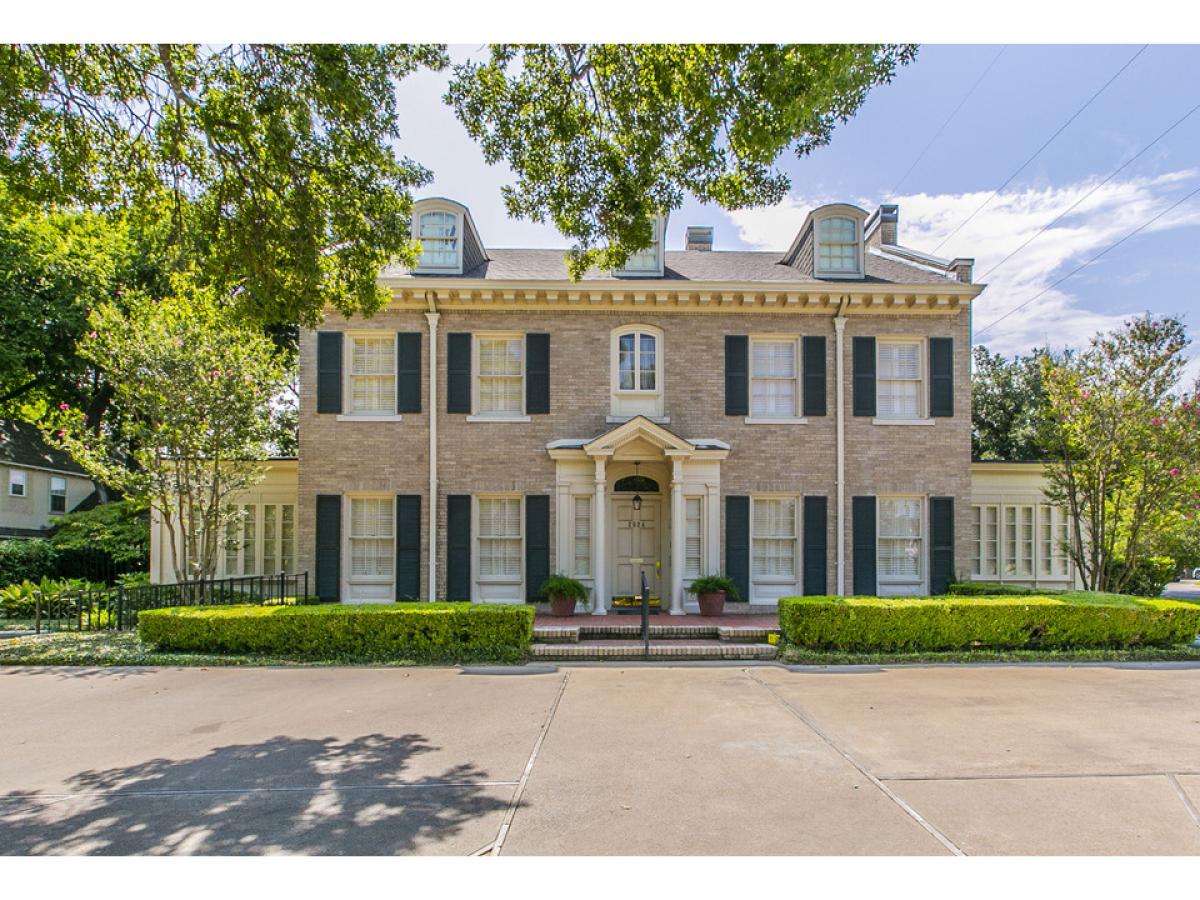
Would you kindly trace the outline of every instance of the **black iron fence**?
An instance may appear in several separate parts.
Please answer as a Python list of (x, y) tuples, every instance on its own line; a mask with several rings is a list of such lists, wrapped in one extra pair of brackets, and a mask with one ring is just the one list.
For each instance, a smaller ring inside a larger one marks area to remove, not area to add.
[(316, 602), (309, 595), (309, 580), (307, 572), (301, 573), (198, 580), (178, 583), (86, 588), (47, 595), (35, 590), (34, 628), (36, 632), (71, 631), (130, 630), (136, 626), (137, 614), (143, 610), (179, 606), (291, 603)]

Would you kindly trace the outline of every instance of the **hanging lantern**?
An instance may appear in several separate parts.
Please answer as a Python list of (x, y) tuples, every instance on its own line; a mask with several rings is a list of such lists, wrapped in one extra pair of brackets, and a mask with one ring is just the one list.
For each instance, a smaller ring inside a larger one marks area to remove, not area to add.
[[(642, 498), (639, 493), (636, 493), (632, 500), (632, 506), (634, 511), (640, 511), (642, 506)], [(635, 471), (635, 478), (640, 477), (640, 461), (634, 461)]]

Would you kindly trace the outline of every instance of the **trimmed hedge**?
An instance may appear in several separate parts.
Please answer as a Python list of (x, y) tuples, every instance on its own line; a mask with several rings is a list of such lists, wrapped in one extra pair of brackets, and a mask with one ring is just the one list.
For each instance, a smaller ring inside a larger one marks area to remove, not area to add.
[(1054, 590), (1036, 589), (1018, 585), (990, 582), (955, 582), (948, 585), (947, 595), (972, 597), (977, 596), (1051, 596), (1061, 592)]
[(1032, 596), (1018, 599), (1009, 597), (945, 598), (805, 597), (782, 599), (779, 604), (780, 631), (789, 643), (815, 649), (898, 652), (982, 649), (1049, 649), (1169, 646), (1190, 643), (1200, 632), (1200, 604), (1161, 599), (1128, 600), (1121, 604), (1081, 604), (1064, 597)]
[(164, 650), (223, 653), (257, 653), (305, 659), (411, 660), (417, 662), (504, 661), (522, 658), (531, 642), (534, 612), (531, 606), (410, 602), (384, 605), (261, 606), (177, 607), (141, 612), (138, 617), (138, 636)]

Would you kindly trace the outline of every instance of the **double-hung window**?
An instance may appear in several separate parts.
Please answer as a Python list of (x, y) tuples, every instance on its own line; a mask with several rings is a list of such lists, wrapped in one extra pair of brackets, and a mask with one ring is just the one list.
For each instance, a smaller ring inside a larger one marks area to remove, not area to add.
[(419, 264), (420, 268), (439, 269), (453, 269), (458, 267), (458, 217), (453, 213), (441, 211), (426, 212), (420, 216), (419, 224), (422, 253)]
[(797, 352), (797, 343), (795, 339), (777, 340), (753, 338), (751, 344), (751, 416), (758, 418), (791, 418), (797, 416), (797, 379), (798, 375)]
[(478, 501), (478, 543), (480, 580), (514, 581), (521, 579), (522, 535), (521, 497), (481, 497)]
[(752, 577), (757, 580), (790, 582), (795, 580), (797, 547), (797, 514), (798, 504), (796, 498), (754, 498), (751, 528)]
[(685, 508), (684, 579), (694, 579), (702, 576), (703, 531), (703, 500), (699, 497), (687, 497), (684, 502)]
[(349, 406), (352, 414), (363, 415), (394, 415), (396, 408), (396, 339), (394, 334), (354, 336), (350, 337), (351, 360), (349, 376), (350, 393)]
[(878, 577), (880, 581), (907, 582), (917, 582), (923, 578), (923, 499), (918, 497), (880, 497), (878, 501), (878, 551), (877, 555)]
[(49, 511), (52, 513), (65, 513), (67, 505), (67, 482), (65, 478), (52, 476), (50, 482)]
[(477, 390), (478, 394), (476, 407), (478, 415), (502, 417), (520, 416), (523, 412), (524, 388), (524, 338), (518, 335), (510, 336), (494, 336), (482, 335), (477, 338), (478, 372)]
[(859, 250), (858, 223), (852, 218), (840, 216), (831, 216), (817, 221), (817, 256), (816, 275), (855, 275), (861, 273)]
[(27, 473), (20, 470), (12, 469), (9, 473), (8, 491), (10, 496), (17, 497), (24, 497), (27, 493)]
[(591, 577), (592, 573), (591, 561), (592, 553), (591, 547), (592, 539), (592, 519), (591, 512), (592, 498), (587, 496), (575, 496), (573, 502), (573, 546), (574, 574), (578, 577)]
[(628, 332), (618, 336), (617, 343), (618, 365), (618, 387), (619, 391), (638, 392), (653, 392), (657, 390), (658, 378), (658, 344), (656, 335), (642, 332)]
[(351, 497), (350, 503), (349, 541), (351, 562), (350, 571), (351, 579), (386, 580), (392, 578), (395, 554), (394, 539), (394, 498), (390, 497)]
[(1039, 557), (1039, 573), (1044, 576), (1057, 577), (1065, 577), (1069, 575), (1069, 537), (1068, 520), (1063, 510), (1047, 504), (1039, 505), (1040, 520), (1039, 525), (1039, 533), (1041, 545)]
[(920, 419), (923, 415), (924, 405), (922, 352), (923, 342), (916, 340), (910, 341), (880, 340), (878, 344), (877, 369), (877, 391), (878, 419)]
[(1034, 543), (1033, 526), (1033, 513), (1034, 509), (1032, 505), (1010, 505), (1004, 507), (1004, 539), (1005, 575), (1024, 577), (1032, 576)]
[(973, 507), (974, 519), (975, 551), (972, 563), (972, 575), (984, 577), (994, 577), (998, 576), (999, 542), (999, 507), (995, 505), (981, 505)]

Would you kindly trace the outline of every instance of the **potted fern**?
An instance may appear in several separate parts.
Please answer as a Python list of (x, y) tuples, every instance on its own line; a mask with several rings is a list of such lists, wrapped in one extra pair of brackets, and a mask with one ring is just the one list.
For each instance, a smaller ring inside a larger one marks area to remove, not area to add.
[(563, 574), (555, 574), (545, 580), (538, 591), (549, 598), (551, 615), (558, 617), (569, 617), (574, 615), (577, 602), (586, 599), (588, 595), (588, 589), (579, 581)]
[(705, 576), (694, 580), (688, 589), (697, 596), (701, 616), (718, 616), (722, 615), (726, 599), (737, 601), (739, 597), (738, 589), (730, 577), (718, 574)]

